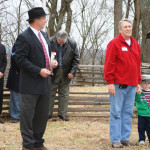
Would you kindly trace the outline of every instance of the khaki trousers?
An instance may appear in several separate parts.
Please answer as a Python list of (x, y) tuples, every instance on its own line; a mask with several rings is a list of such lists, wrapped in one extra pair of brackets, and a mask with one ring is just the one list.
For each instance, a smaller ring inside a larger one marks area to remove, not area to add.
[(52, 116), (53, 114), (54, 103), (56, 95), (57, 90), (58, 92), (58, 115), (65, 116), (67, 112), (68, 108), (68, 104), (69, 90), (69, 83), (65, 81), (65, 79), (63, 77), (63, 69), (58, 69), (58, 71), (56, 72), (54, 81), (52, 81), (51, 86), (50, 104), (49, 111), (49, 115)]

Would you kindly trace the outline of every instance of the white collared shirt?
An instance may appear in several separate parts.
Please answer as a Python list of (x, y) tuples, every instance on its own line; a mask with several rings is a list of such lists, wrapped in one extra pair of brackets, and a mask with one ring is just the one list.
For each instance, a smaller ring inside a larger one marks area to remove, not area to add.
[(131, 39), (127, 40), (125, 40), (130, 47), (131, 45)]
[(47, 53), (50, 60), (49, 52), (48, 45), (46, 41), (41, 32), (30, 26), (31, 29), (39, 40), (40, 41), (38, 34), (40, 32), (41, 33), (41, 37), (43, 41), (46, 48)]

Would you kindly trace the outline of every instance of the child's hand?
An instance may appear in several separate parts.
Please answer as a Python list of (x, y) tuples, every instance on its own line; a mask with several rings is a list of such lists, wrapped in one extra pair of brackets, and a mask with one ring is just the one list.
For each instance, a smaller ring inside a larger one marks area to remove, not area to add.
[(141, 94), (141, 90), (142, 92), (140, 85), (138, 84), (136, 88), (136, 90), (137, 94)]

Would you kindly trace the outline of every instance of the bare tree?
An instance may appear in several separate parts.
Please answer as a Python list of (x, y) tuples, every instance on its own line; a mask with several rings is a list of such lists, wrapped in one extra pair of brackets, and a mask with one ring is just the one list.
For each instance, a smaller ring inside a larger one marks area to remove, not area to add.
[(147, 32), (150, 30), (150, 8), (149, 10), (150, 6), (150, 1), (148, 0), (141, 1), (143, 0), (140, 1), (141, 7), (141, 13), (142, 29), (142, 45), (141, 47), (143, 59), (142, 58), (143, 62), (145, 62), (150, 63), (150, 51), (149, 53), (150, 42), (147, 40), (146, 44), (145, 41)]
[[(0, 5), (0, 19), (1, 23), (2, 32), (1, 37), (2, 35), (2, 41), (5, 43), (6, 47), (12, 47), (15, 41), (17, 36), (28, 26), (28, 22), (24, 21), (28, 18), (26, 18), (27, 14), (27, 10), (31, 8), (32, 7), (34, 7), (33, 2), (35, 1), (31, 0), (30, 1), (28, 0), (21, 0), (17, 1), (13, 0), (12, 1), (8, 1), (4, 3), (2, 4), (4, 5)], [(3, 11), (1, 11), (2, 10), (3, 8)]]
[(140, 8), (141, 10), (140, 5), (140, 0), (134, 0), (134, 4), (135, 10), (134, 16), (133, 29), (133, 36), (138, 42), (139, 36), (139, 32), (140, 18), (141, 13)]
[[(106, 42), (106, 37), (108, 33), (108, 30), (110, 30), (112, 26), (112, 24), (107, 23), (110, 21), (111, 23), (111, 19), (109, 13), (107, 13), (111, 10), (107, 10), (107, 4), (105, 0), (101, 1), (101, 3), (97, 0), (90, 2), (87, 0), (79, 0), (78, 3), (79, 4), (78, 7), (80, 7), (80, 12), (78, 13), (81, 13), (79, 17), (73, 19), (76, 24), (76, 26), (80, 35), (79, 43), (80, 47), (80, 64), (95, 64), (96, 60), (96, 56), (98, 52), (102, 49), (102, 45)], [(106, 9), (105, 10), (105, 11), (102, 10)]]
[(1, 0), (0, 3), (0, 17), (2, 17), (2, 13), (6, 8), (5, 3), (9, 0)]
[[(50, 14), (49, 18), (48, 29), (48, 35), (51, 36), (52, 36), (59, 31), (62, 27), (62, 25), (65, 25), (65, 29), (69, 34), (70, 32), (72, 20), (72, 16), (71, 3), (73, 0), (61, 0), (60, 7), (59, 9), (58, 6), (59, 1), (57, 0), (48, 0), (46, 4), (47, 7)], [(44, 1), (42, 0), (41, 0), (42, 2)]]
[(18, 29), (17, 33), (19, 36), (20, 32), (20, 28), (21, 18), (21, 9), (20, 11), (21, 8), (22, 0), (20, 0), (19, 5), (17, 17), (18, 19), (17, 23), (18, 25)]
[[(131, 5), (131, 0), (128, 0), (127, 4), (126, 5), (126, 13), (125, 18), (128, 18), (129, 17), (129, 13)], [(126, 2), (126, 1), (125, 0), (125, 2)]]
[[(0, 3), (0, 7), (1, 5), (0, 10), (0, 17), (1, 19), (3, 15), (2, 12), (6, 9), (5, 4), (5, 2), (9, 1), (7, 0), (1, 0)], [(2, 35), (2, 24), (0, 22), (0, 44), (2, 40), (1, 33)]]
[(118, 34), (119, 33), (118, 28), (118, 24), (119, 22), (122, 18), (122, 0), (114, 0), (114, 36), (115, 38)]

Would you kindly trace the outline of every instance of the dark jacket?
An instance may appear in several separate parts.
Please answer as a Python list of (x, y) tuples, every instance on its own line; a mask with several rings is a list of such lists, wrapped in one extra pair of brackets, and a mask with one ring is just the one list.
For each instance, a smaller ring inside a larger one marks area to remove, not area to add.
[[(70, 38), (69, 37), (63, 47), (63, 52), (62, 56), (63, 62), (63, 67), (64, 79), (66, 79), (69, 83), (70, 81), (70, 79), (68, 79), (68, 73), (72, 73), (75, 77), (75, 74), (77, 70), (79, 63), (79, 54), (76, 42)], [(56, 36), (54, 36), (50, 38), (51, 48), (53, 52), (56, 52), (56, 59), (58, 62), (58, 51), (57, 47), (58, 43), (57, 44)], [(54, 75), (52, 77), (52, 81), (53, 81), (55, 77), (55, 73), (57, 72), (58, 68), (58, 67), (54, 69), (53, 70)]]
[(7, 59), (6, 54), (6, 50), (4, 45), (0, 44), (0, 72), (4, 73), (7, 65)]
[[(48, 78), (44, 78), (39, 74), (42, 68), (46, 68), (45, 57), (42, 45), (39, 40), (31, 29), (32, 28), (29, 28), (19, 35), (16, 41), (16, 47), (15, 60), (17, 64), (20, 68), (20, 78), (19, 82), (20, 92), (26, 94), (38, 94), (45, 95), (49, 94), (50, 91), (48, 82)], [(42, 33), (48, 45), (49, 49), (49, 54), (50, 52), (50, 43), (47, 34), (46, 35), (43, 31)]]
[(14, 57), (15, 53), (15, 44), (12, 49), (11, 58), (11, 65), (9, 71), (7, 82), (6, 87), (14, 91), (19, 92), (19, 75), (20, 77), (19, 73), (20, 75), (20, 70), (18, 66), (15, 61)]

